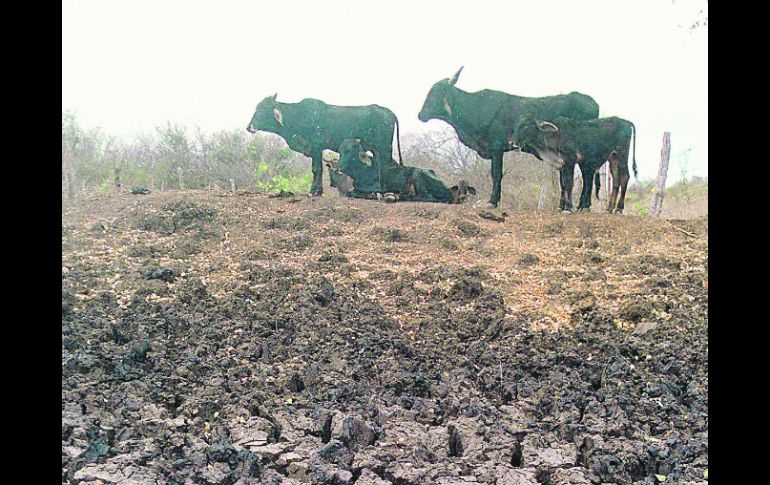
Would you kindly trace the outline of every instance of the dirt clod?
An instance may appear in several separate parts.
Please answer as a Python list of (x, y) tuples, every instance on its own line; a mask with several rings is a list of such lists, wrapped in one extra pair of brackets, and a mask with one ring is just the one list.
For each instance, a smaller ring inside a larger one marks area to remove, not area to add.
[(520, 267), (527, 267), (535, 265), (539, 263), (540, 259), (536, 255), (528, 253), (524, 253), (519, 257), (517, 262)]

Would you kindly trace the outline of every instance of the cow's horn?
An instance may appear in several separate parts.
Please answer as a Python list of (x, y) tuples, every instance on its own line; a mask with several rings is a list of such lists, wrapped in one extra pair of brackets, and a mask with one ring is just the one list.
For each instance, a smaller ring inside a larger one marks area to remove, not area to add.
[(454, 85), (457, 81), (462, 70), (463, 70), (464, 66), (461, 66), (461, 67), (454, 75), (451, 79), (450, 82), (451, 85)]
[(554, 124), (546, 121), (538, 121), (536, 124), (538, 128), (542, 131), (549, 132), (558, 132), (559, 128)]
[(277, 96), (277, 91), (273, 96), (272, 98), (274, 102), (275, 100), (276, 102)]

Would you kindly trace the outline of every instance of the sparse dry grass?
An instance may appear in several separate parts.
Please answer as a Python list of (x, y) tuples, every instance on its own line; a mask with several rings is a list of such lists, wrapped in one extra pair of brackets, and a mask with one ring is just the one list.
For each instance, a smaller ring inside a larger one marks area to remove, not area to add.
[[(481, 270), (483, 284), (502, 293), (510, 317), (525, 315), (534, 328), (554, 330), (570, 325), (571, 316), (580, 305), (595, 305), (611, 312), (619, 325), (626, 325), (619, 313), (623, 302), (645, 293), (650, 277), (639, 270), (641, 257), (659, 257), (677, 267), (677, 276), (690, 275), (707, 284), (707, 218), (690, 221), (677, 229), (665, 219), (599, 213), (509, 212), (505, 222), (485, 221), (472, 207), (425, 203), (389, 203), (325, 196), (321, 198), (271, 198), (253, 194), (233, 194), (223, 191), (158, 192), (147, 196), (118, 195), (89, 197), (63, 209), (63, 272), (90, 270), (83, 273), (98, 280), (98, 287), (114, 293), (122, 306), (136, 296), (133, 281), (141, 268), (150, 263), (174, 269), (185, 277), (169, 285), (171, 292), (185, 280), (196, 279), (206, 284), (211, 295), (225, 299), (233, 282), (247, 282), (252, 268), (290, 267), (303, 272), (308, 279), (321, 274), (341, 285), (351, 286), (378, 300), (388, 314), (406, 327), (419, 323), (430, 300), (433, 286), (447, 292), (455, 280), (450, 274), (466, 267)], [(181, 200), (218, 211), (213, 223), (169, 234), (139, 228), (138, 220), (163, 213), (164, 206)], [(406, 300), (388, 294), (388, 289), (399, 276), (408, 276), (413, 289)], [(321, 265), (318, 258), (325, 254), (344, 255), (343, 262)], [(450, 277), (425, 282), (419, 275), (428, 271), (448, 273)], [(538, 262), (527, 266), (518, 263), (523, 255), (535, 255)], [(458, 229), (458, 223), (478, 226), (479, 234)], [(93, 298), (96, 292), (77, 293), (77, 299)], [(170, 298), (167, 292), (146, 298)], [(290, 291), (286, 303), (292, 305)]]

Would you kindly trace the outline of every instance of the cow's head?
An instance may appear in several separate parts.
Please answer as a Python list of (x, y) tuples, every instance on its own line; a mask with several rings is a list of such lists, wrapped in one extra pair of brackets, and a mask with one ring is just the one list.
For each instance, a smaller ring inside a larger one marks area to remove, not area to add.
[(533, 155), (539, 160), (544, 161), (556, 169), (562, 168), (565, 162), (560, 147), (562, 135), (559, 128), (556, 124), (547, 121), (534, 119), (530, 113), (521, 118), (517, 124), (517, 131), (518, 143), (522, 152), (528, 153)]
[(338, 190), (339, 194), (343, 196), (349, 196), (354, 189), (354, 179), (342, 172), (334, 166), (328, 163), (327, 165), (329, 169), (330, 185)]
[(450, 98), (450, 93), (458, 79), (463, 67), (461, 67), (452, 78), (443, 79), (434, 84), (428, 94), (418, 117), (421, 121), (426, 122), (433, 118), (444, 119), (448, 118), (452, 116), (452, 108)]
[(453, 196), (452, 199), (452, 203), (457, 204), (461, 204), (471, 195), (476, 196), (476, 189), (468, 184), (467, 180), (461, 179), (457, 185), (451, 187), (450, 190)]
[(371, 167), (376, 154), (369, 150), (365, 149), (361, 139), (356, 138), (344, 139), (339, 148), (341, 165), (345, 166), (358, 165), (359, 162), (369, 167)]
[(284, 125), (283, 115), (276, 100), (277, 94), (266, 97), (257, 105), (253, 116), (247, 128), (250, 133), (255, 133), (259, 130), (263, 131), (276, 132)]
[(531, 112), (521, 117), (516, 126), (517, 142), (523, 152), (531, 154), (542, 161), (541, 152), (555, 148), (554, 135), (559, 132), (559, 128), (554, 124), (550, 122), (535, 119)]

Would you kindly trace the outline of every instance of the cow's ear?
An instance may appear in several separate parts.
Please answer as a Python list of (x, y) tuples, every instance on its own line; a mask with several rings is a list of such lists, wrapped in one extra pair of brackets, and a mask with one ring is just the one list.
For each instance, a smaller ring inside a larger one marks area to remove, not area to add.
[(282, 126), (284, 125), (281, 111), (277, 108), (274, 108), (273, 112), (275, 120)]
[(452, 115), (452, 111), (451, 106), (449, 102), (448, 97), (446, 94), (443, 101), (443, 107), (447, 114), (451, 116)]
[(474, 187), (470, 186), (469, 185), (467, 189), (470, 194), (475, 196), (476, 194), (476, 189)]
[(454, 85), (458, 80), (460, 74), (464, 67), (465, 66), (461, 66), (461, 67), (454, 75), (450, 80), (449, 83), (450, 85)]
[(544, 132), (558, 132), (559, 128), (554, 124), (546, 121), (537, 121), (535, 125), (539, 128), (538, 129)]
[(450, 191), (455, 192), (457, 192), (459, 189), (458, 185), (457, 185), (450, 187)]

